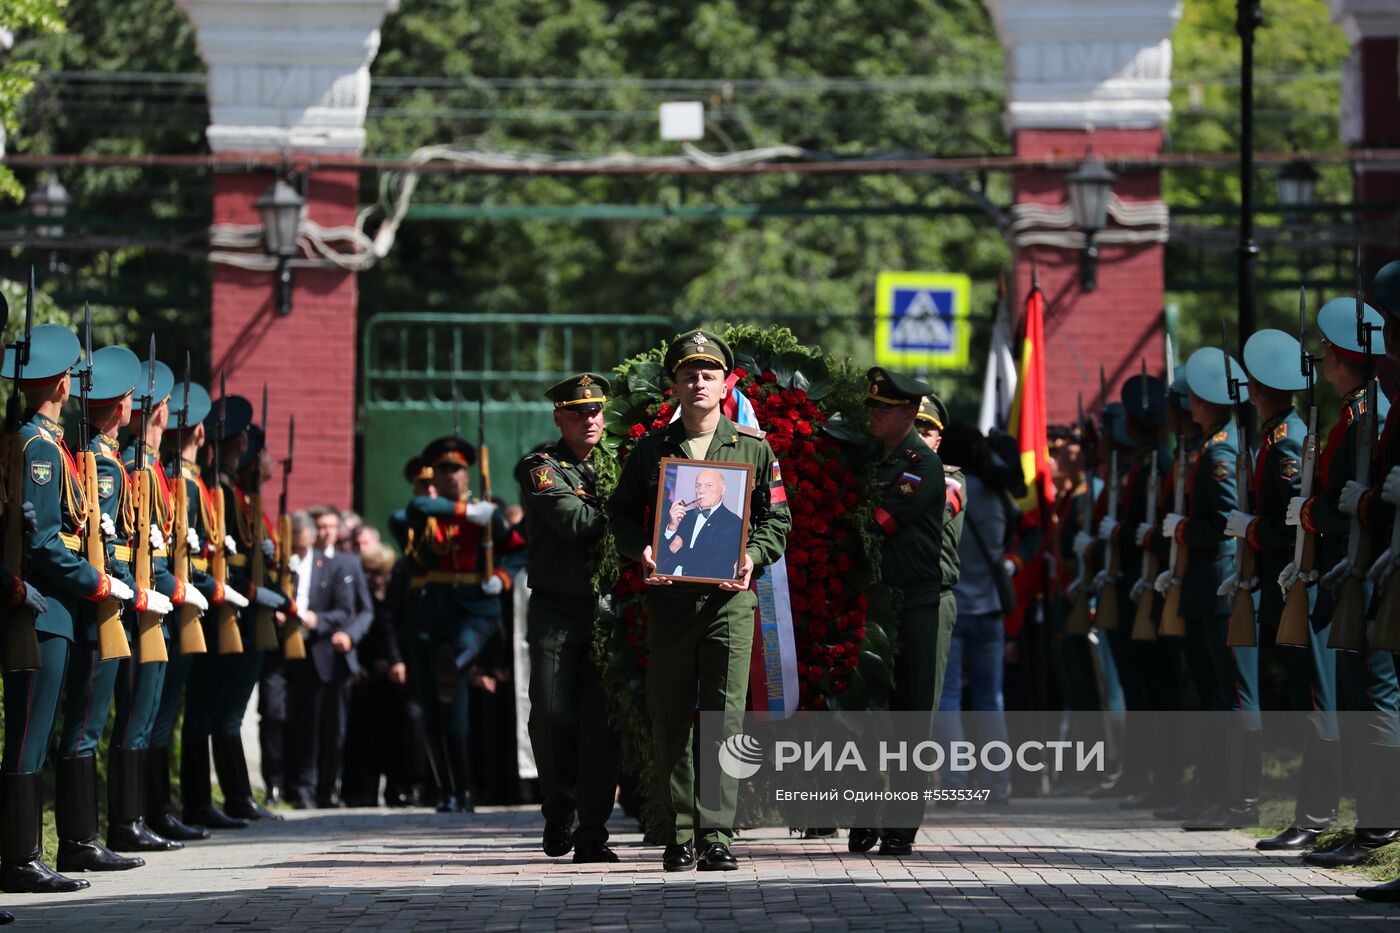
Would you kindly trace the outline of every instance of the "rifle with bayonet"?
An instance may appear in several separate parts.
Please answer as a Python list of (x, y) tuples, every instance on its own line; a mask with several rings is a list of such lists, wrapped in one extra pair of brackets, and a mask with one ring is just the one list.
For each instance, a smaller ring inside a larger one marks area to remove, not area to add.
[[(91, 430), (89, 401), (93, 383), (92, 330), (90, 308), (85, 302), (84, 365), (79, 371), (80, 413), (78, 436), (78, 458), (84, 510), (84, 551), (89, 564), (100, 573), (107, 573), (107, 543), (102, 534), (102, 515), (98, 491), (98, 470), (96, 456), (90, 448)], [(123, 623), (120, 601), (108, 596), (96, 606), (99, 659), (104, 661), (131, 657), (131, 650)]]
[[(0, 464), (5, 471), (3, 486), (6, 519), (3, 543), (3, 559), (5, 567), (18, 578), (25, 579), (26, 546), (23, 510), (25, 477), (24, 443), (20, 435), (22, 412), (20, 398), (24, 367), (28, 365), (33, 327), (35, 276), (31, 266), (23, 337), (14, 343), (14, 378), (7, 406), (6, 422)], [(33, 611), (24, 603), (9, 610), (6, 625), (5, 669), (11, 671), (37, 670), (42, 666)], [(8, 321), (8, 303), (4, 313)]]
[[(138, 592), (151, 589), (154, 557), (151, 536), (153, 498), (159, 488), (150, 468), (147, 464), (148, 450), (146, 438), (151, 410), (155, 403), (154, 392), (156, 368), (155, 337), (151, 335), (145, 392), (142, 398), (142, 412), (135, 447), (135, 469), (132, 473), (134, 506), (136, 516), (135, 539), (133, 550), (133, 571)], [(153, 612), (145, 611), (138, 614), (138, 637), (141, 663), (167, 662), (168, 658), (160, 615)]]
[[(1076, 593), (1065, 625), (1065, 633), (1072, 636), (1087, 635), (1091, 626), (1091, 615), (1089, 602), (1092, 577), (1090, 558), (1091, 544), (1078, 558), (1077, 578), (1075, 584)], [(1095, 499), (1093, 488), (1097, 457), (1090, 439), (1094, 435), (1089, 429), (1080, 394), (1077, 399), (1078, 416), (1083, 440), (1082, 446), (1085, 463), (1085, 490), (1081, 502), (1080, 533), (1092, 535)]]
[[(1153, 428), (1147, 450), (1150, 461), (1149, 479), (1145, 507), (1145, 524), (1149, 526), (1148, 537), (1143, 543), (1140, 572), (1141, 577), (1130, 638), (1135, 641), (1155, 641), (1158, 633), (1151, 615), (1155, 596), (1152, 585), (1160, 571), (1157, 550), (1153, 540), (1158, 522), (1158, 507), (1160, 495), (1160, 476), (1156, 429)], [(1147, 366), (1144, 358), (1141, 362), (1141, 379), (1142, 385), (1140, 418), (1144, 424), (1149, 424), (1149, 407)], [(1168, 340), (1168, 373), (1172, 373), (1170, 340)], [(1128, 532), (1136, 534), (1136, 528)]]
[[(267, 581), (266, 556), (262, 547), (267, 538), (263, 515), (261, 453), (252, 464), (250, 521), (252, 528), (252, 547), (249, 556), (250, 581), (255, 588), (264, 587)], [(260, 651), (275, 650), (279, 645), (273, 609), (254, 604), (254, 649)], [(261, 424), (265, 432), (263, 442), (267, 445), (267, 387), (265, 383), (262, 392)]]
[[(1168, 563), (1171, 576), (1164, 598), (1163, 610), (1158, 630), (1158, 636), (1181, 637), (1185, 635), (1185, 623), (1180, 611), (1181, 589), (1189, 560), (1189, 549), (1182, 547), (1174, 534), (1170, 540)], [(1185, 428), (1187, 415), (1181, 408), (1178, 399), (1169, 389), (1167, 403), (1176, 420), (1176, 447), (1173, 480), (1173, 512), (1178, 515), (1185, 514), (1188, 476), (1188, 458)], [(1174, 370), (1168, 373), (1168, 379), (1174, 379)]]
[[(1373, 558), (1370, 535), (1361, 522), (1359, 514), (1352, 514), (1349, 524), (1347, 557), (1345, 563), (1329, 572), (1326, 582), (1334, 587), (1335, 602), (1328, 648), (1359, 652), (1365, 648), (1366, 634), (1364, 575)], [(1361, 253), (1358, 244), (1356, 263), (1356, 327), (1364, 358), (1365, 392), (1361, 415), (1356, 425), (1356, 456), (1355, 481), (1369, 489), (1372, 452), (1376, 438), (1376, 381), (1374, 377), (1373, 330), (1381, 329), (1365, 320), (1362, 286)]]
[[(227, 582), (227, 504), (222, 478), (223, 465), (220, 456), (220, 444), (225, 432), (228, 400), (224, 374), (221, 370), (219, 412), (211, 448), (215, 479), (211, 492), (212, 504), (212, 543), (210, 571), (217, 584), (224, 586)], [(216, 609), (217, 650), (219, 654), (240, 654), (244, 650), (238, 622), (238, 608), (225, 599)]]
[[(1104, 563), (1105, 573), (1104, 581), (1098, 592), (1095, 625), (1105, 631), (1117, 630), (1119, 622), (1118, 581), (1121, 575), (1119, 551), (1111, 539), (1104, 543), (1105, 553)], [(1116, 525), (1118, 518), (1120, 485), (1119, 462), (1119, 453), (1114, 434), (1113, 414), (1108, 409), (1107, 385), (1104, 370), (1101, 365), (1099, 376), (1100, 396), (1104, 404), (1103, 432), (1109, 449), (1109, 463), (1107, 479), (1107, 493), (1106, 518)]]
[[(485, 390), (483, 386), (482, 393), (478, 399), (478, 456), (482, 491), (481, 495), (484, 502), (492, 502), (489, 450), (486, 441), (484, 397)], [(494, 574), (494, 542), (493, 523), (488, 521), (483, 531), (481, 540), (484, 559), (483, 582)]]
[[(277, 540), (279, 588), (289, 603), (287, 630), (283, 642), (284, 658), (288, 660), (304, 659), (307, 655), (300, 622), (291, 611), (295, 608), (295, 589), (290, 568), (290, 557), (294, 547), (292, 525), (289, 509), (289, 480), (293, 465), (295, 425), (294, 415), (290, 415), (288, 425), (288, 440), (287, 457), (282, 461), (283, 471), (282, 486), (279, 501), (279, 512)], [(302, 572), (310, 572), (308, 568), (303, 567)]]
[[(1226, 592), (1231, 608), (1227, 637), (1228, 647), (1257, 647), (1256, 615), (1252, 593), (1255, 585), (1255, 558), (1246, 536), (1240, 536), (1236, 541), (1233, 572), (1234, 580)], [(1227, 330), (1223, 319), (1220, 323), (1225, 376), (1230, 400), (1235, 411), (1237, 448), (1235, 475), (1236, 510), (1250, 512), (1250, 480), (1252, 473), (1252, 458), (1244, 425), (1248, 412), (1244, 410), (1246, 394), (1242, 391), (1243, 381), (1235, 379)]]
[[(173, 541), (171, 547), (172, 571), (182, 587), (192, 586), (191, 556), (188, 538), (189, 528), (189, 500), (188, 481), (184, 478), (183, 455), (188, 430), (189, 392), (191, 373), (190, 357), (187, 350), (180, 411), (177, 421), (177, 445), (169, 475), (173, 477)], [(187, 600), (178, 609), (178, 633), (181, 655), (205, 654), (207, 649), (198, 607)]]
[[(1301, 523), (1296, 527), (1293, 562), (1297, 574), (1284, 593), (1284, 603), (1275, 640), (1280, 645), (1304, 646), (1308, 644), (1310, 629), (1310, 605), (1308, 589), (1316, 579), (1315, 567), (1317, 543), (1316, 536), (1308, 533)], [(1308, 399), (1307, 434), (1304, 438), (1299, 496), (1306, 501), (1313, 493), (1317, 460), (1318, 434), (1318, 411), (1315, 399), (1315, 359), (1306, 350), (1306, 301), (1304, 289), (1299, 287), (1299, 329), (1300, 367), (1306, 383)]]

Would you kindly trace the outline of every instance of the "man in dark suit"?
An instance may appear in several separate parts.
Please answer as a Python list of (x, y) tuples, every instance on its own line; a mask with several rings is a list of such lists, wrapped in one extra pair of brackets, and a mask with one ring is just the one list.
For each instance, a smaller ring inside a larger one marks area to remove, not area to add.
[(742, 519), (723, 505), (725, 482), (722, 472), (706, 468), (695, 475), (694, 502), (687, 504), (678, 496), (669, 510), (669, 524), (663, 532), (658, 568), (660, 573), (718, 579), (732, 579), (736, 577), (736, 565), (741, 556), (743, 527)]
[(373, 606), (358, 556), (334, 550), (340, 524), (339, 515), (332, 509), (315, 509), (312, 514), (315, 521), (314, 536), (303, 532), (295, 542), (296, 607), (308, 653), (305, 660), (287, 662), (291, 692), (290, 724), (292, 741), (288, 750), (289, 797), (296, 808), (339, 807), (338, 786), (347, 722), (347, 708), (351, 681), (359, 669), (355, 646), (367, 632), (373, 619)]

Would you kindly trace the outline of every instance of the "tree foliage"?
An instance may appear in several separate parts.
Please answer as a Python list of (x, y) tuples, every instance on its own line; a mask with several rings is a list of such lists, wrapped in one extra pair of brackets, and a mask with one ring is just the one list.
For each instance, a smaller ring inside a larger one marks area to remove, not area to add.
[[(6, 139), (17, 131), (20, 104), (32, 89), (39, 63), (23, 55), (6, 56), (0, 47), (0, 152), (4, 151)], [(67, 0), (6, 0), (0, 7), (0, 30), (13, 36), (57, 34), (65, 30), (63, 11)], [(0, 166), (0, 199), (21, 200), (24, 190), (8, 167)]]

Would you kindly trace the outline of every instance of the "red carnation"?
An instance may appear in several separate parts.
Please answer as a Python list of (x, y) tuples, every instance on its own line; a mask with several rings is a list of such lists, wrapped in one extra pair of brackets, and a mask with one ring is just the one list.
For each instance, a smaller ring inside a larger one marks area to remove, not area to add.
[(628, 432), (628, 437), (633, 440), (639, 439), (645, 434), (647, 429), (643, 424), (638, 423), (633, 425), (632, 425)]

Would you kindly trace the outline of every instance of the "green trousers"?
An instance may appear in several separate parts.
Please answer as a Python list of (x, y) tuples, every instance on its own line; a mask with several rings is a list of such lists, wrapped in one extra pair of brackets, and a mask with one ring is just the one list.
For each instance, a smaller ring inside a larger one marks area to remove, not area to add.
[(601, 679), (591, 656), (593, 601), (588, 598), (565, 598), (536, 589), (531, 595), (528, 618), (530, 666), (529, 700), (531, 705), (528, 726), (543, 798), (542, 812), (546, 822), (570, 825), (577, 812), (576, 846), (608, 841), (606, 824), (613, 807), (620, 761), (619, 738), (609, 722)]
[(69, 758), (95, 754), (106, 726), (121, 663), (117, 660), (99, 661), (98, 643), (80, 636), (70, 648), (64, 698), (62, 702), (63, 716), (57, 757)]
[(655, 765), (666, 786), (661, 800), (674, 825), (674, 842), (689, 843), (699, 834), (701, 843), (731, 843), (739, 782), (719, 770), (716, 753), (703, 749), (706, 773), (700, 775), (708, 788), (716, 789), (703, 807), (696, 793), (696, 770), (692, 750), (695, 710), (727, 712), (733, 718), (731, 733), (741, 731), (746, 700), (757, 596), (751, 591), (732, 592), (706, 588), (703, 592), (677, 586), (678, 593), (656, 586), (647, 595), (648, 629), (647, 699), (652, 728)]
[[(956, 620), (956, 606), (952, 591), (945, 591), (935, 600), (927, 596), (909, 600), (901, 608), (894, 668), (894, 687), (890, 699), (890, 710), (895, 711), (929, 713), (922, 735), (904, 737), (913, 744), (931, 736), (933, 716), (941, 697), (952, 633)], [(912, 843), (923, 818), (924, 802), (920, 799), (889, 804), (881, 809), (880, 836), (887, 839), (903, 839)], [(889, 784), (892, 791), (921, 793), (927, 787), (928, 775), (920, 770), (891, 771)]]

